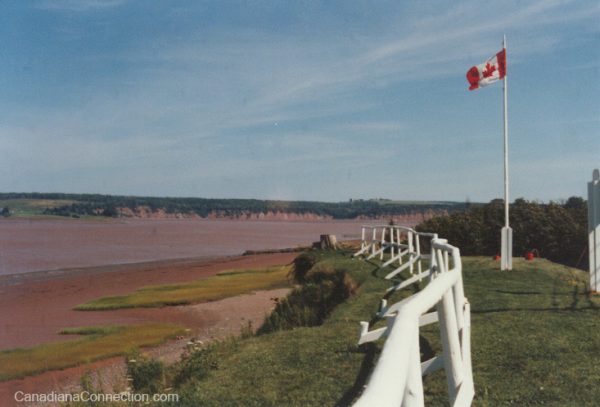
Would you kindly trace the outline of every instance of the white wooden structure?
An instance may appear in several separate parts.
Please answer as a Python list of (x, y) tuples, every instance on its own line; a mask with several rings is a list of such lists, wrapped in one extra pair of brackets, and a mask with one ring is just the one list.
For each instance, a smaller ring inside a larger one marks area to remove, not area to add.
[[(387, 327), (370, 331), (368, 322), (361, 322), (360, 344), (372, 341), (387, 336), (382, 352), (366, 388), (354, 405), (356, 407), (376, 406), (381, 407), (391, 406), (398, 407), (424, 406), (422, 375), (444, 368), (446, 373), (450, 405), (457, 407), (465, 407), (470, 405), (474, 396), (474, 390), (470, 352), (470, 306), (464, 295), (462, 280), (462, 265), (458, 248), (451, 246), (445, 240), (436, 238), (432, 240), (432, 253), (428, 275), (431, 281), (423, 290), (389, 307), (384, 300), (378, 315), (387, 319)], [(419, 339), (419, 327), (439, 321), (443, 352), (444, 353), (424, 362), (420, 362)], [(427, 313), (435, 305), (436, 311)]]
[[(422, 253), (421, 250), (423, 239), (432, 239), (437, 238), (437, 234), (418, 232), (411, 228), (402, 226), (392, 225), (363, 225), (361, 233), (361, 244), (360, 248), (353, 256), (355, 257), (363, 255), (368, 259), (379, 257), (380, 261), (384, 259), (384, 253), (389, 251), (390, 257), (382, 264), (381, 268), (397, 263), (398, 267), (388, 274), (385, 278), (390, 279), (408, 268), (410, 273), (414, 275), (414, 268), (417, 267), (418, 274), (422, 275), (422, 260), (429, 260), (430, 255)], [(406, 263), (403, 261), (406, 257)]]
[(590, 290), (593, 292), (600, 292), (600, 171), (596, 168), (593, 172), (592, 181), (588, 183), (588, 219), (589, 253)]

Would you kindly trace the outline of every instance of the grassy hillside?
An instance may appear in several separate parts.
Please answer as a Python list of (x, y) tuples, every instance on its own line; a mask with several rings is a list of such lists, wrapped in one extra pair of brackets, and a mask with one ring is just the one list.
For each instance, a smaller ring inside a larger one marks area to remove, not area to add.
[[(514, 272), (500, 272), (498, 263), (486, 258), (464, 258), (464, 278), (466, 294), (472, 305), (472, 354), (476, 394), (475, 403), (479, 406), (516, 405), (593, 406), (600, 398), (600, 364), (596, 361), (600, 351), (600, 309), (597, 300), (586, 293), (586, 273), (540, 259), (529, 262), (516, 259)], [(164, 385), (173, 386), (182, 398), (178, 405), (197, 406), (237, 405), (242, 406), (323, 406), (348, 405), (360, 393), (377, 358), (383, 342), (361, 347), (356, 346), (359, 320), (371, 320), (385, 289), (390, 284), (379, 277), (384, 273), (375, 273), (377, 265), (333, 254), (321, 254), (313, 269), (318, 268), (331, 274), (342, 273), (359, 285), (358, 293), (336, 307), (320, 326), (303, 326), (207, 346), (191, 352), (187, 359), (172, 368), (171, 379)], [(425, 378), (426, 405), (447, 405), (445, 375), (441, 371)], [(440, 350), (437, 324), (422, 330), (421, 349), (425, 357)], [(395, 294), (392, 302), (411, 294), (409, 290)], [(310, 312), (305, 308), (297, 308), (299, 312)]]
[(76, 201), (64, 199), (0, 199), (0, 208), (9, 208), (10, 212), (10, 216), (19, 217), (35, 217), (46, 216), (43, 212), (47, 209), (53, 209), (71, 205)]

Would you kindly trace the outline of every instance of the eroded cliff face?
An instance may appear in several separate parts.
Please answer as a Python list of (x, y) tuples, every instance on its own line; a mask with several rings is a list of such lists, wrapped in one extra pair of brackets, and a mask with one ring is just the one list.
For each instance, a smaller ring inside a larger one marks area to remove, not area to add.
[(311, 213), (299, 213), (275, 211), (261, 212), (249, 212), (245, 211), (238, 215), (229, 215), (223, 212), (214, 211), (209, 214), (207, 218), (212, 219), (221, 219), (244, 220), (267, 220), (290, 221), (307, 221), (330, 220), (334, 218), (330, 216), (324, 216)]
[(181, 219), (186, 218), (199, 219), (201, 218), (198, 214), (180, 213), (167, 213), (163, 208), (159, 209), (153, 210), (149, 207), (145, 206), (138, 206), (133, 209), (126, 207), (121, 207), (117, 208), (120, 217), (130, 218), (153, 219)]
[[(211, 211), (205, 219), (247, 220), (300, 221), (310, 221), (333, 220), (333, 217), (329, 216), (318, 215), (313, 213), (300, 213), (276, 211), (260, 212), (254, 212), (244, 211), (233, 216), (225, 211)], [(198, 214), (182, 213), (169, 213), (162, 208), (154, 210), (146, 206), (138, 206), (133, 210), (129, 208), (123, 207), (118, 208), (119, 217), (131, 218), (152, 219), (203, 219)], [(430, 210), (422, 212), (414, 212), (400, 215), (396, 214), (389, 214), (376, 217), (358, 216), (355, 220), (379, 220), (387, 222), (391, 220), (398, 224), (407, 223), (418, 223), (436, 216), (447, 215), (447, 211), (437, 211)]]

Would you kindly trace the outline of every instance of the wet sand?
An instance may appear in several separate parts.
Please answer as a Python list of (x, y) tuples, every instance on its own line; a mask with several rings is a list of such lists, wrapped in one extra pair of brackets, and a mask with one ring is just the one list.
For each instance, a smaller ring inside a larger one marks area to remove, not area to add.
[[(98, 267), (52, 272), (27, 273), (18, 275), (3, 276), (0, 281), (0, 349), (35, 346), (39, 344), (69, 339), (56, 333), (66, 327), (113, 324), (140, 324), (152, 322), (178, 323), (191, 329), (190, 335), (205, 341), (239, 334), (241, 327), (251, 322), (254, 328), (259, 327), (265, 317), (274, 307), (273, 299), (285, 296), (288, 290), (282, 289), (256, 292), (197, 305), (142, 309), (130, 309), (90, 312), (74, 311), (73, 307), (83, 302), (103, 296), (125, 294), (146, 285), (183, 282), (208, 277), (228, 269), (255, 268), (289, 264), (298, 253), (269, 254), (203, 259), (152, 262)], [(69, 391), (76, 389), (82, 374), (88, 370), (96, 371), (105, 380), (111, 380), (109, 386), (122, 389), (124, 384), (124, 360), (120, 357), (57, 371), (52, 371), (29, 377), (0, 383), (0, 405), (16, 405), (12, 397), (16, 391), (34, 392)], [(179, 358), (189, 337), (172, 341), (151, 350), (152, 355), (170, 363)]]
[[(236, 296), (217, 301), (187, 306), (172, 307), (172, 313), (153, 313), (153, 319), (180, 313), (187, 315), (186, 321), (192, 329), (190, 335), (204, 343), (217, 339), (223, 339), (233, 335), (238, 335), (242, 326), (247, 326), (250, 322), (253, 328), (259, 327), (265, 317), (275, 306), (274, 298), (281, 298), (288, 294), (289, 289), (275, 289)], [(54, 371), (50, 371), (20, 379), (0, 382), (0, 406), (24, 405), (14, 401), (14, 394), (18, 391), (29, 393), (74, 392), (81, 391), (80, 377), (87, 372), (91, 373), (92, 382), (96, 388), (101, 388), (106, 392), (119, 392), (127, 387), (125, 363), (123, 357), (113, 357), (88, 364)], [(178, 361), (184, 352), (190, 337), (186, 335), (156, 347), (142, 350), (147, 354), (168, 364)], [(48, 406), (47, 402), (33, 405)]]
[(0, 349), (34, 346), (43, 343), (66, 339), (57, 332), (66, 327), (109, 324), (133, 324), (151, 321), (167, 321), (186, 325), (192, 323), (201, 325), (202, 321), (196, 315), (190, 319), (189, 315), (177, 311), (176, 307), (167, 307), (160, 309), (128, 309), (112, 311), (92, 312), (73, 311), (73, 307), (84, 302), (103, 296), (126, 294), (140, 287), (150, 285), (183, 282), (210, 276), (224, 270), (232, 269), (264, 267), (290, 263), (298, 253), (279, 253), (275, 254), (230, 257), (215, 259), (196, 259), (110, 266), (71, 270), (63, 272), (30, 273), (0, 278)]

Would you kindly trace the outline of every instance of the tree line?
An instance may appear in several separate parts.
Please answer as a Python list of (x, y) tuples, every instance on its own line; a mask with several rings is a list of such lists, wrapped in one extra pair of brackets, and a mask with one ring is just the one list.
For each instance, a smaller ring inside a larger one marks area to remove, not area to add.
[(406, 215), (418, 213), (425, 213), (430, 211), (450, 213), (463, 210), (470, 204), (457, 202), (408, 202), (384, 200), (352, 200), (345, 202), (291, 201), (247, 199), (223, 199), (121, 196), (93, 194), (35, 193), (0, 193), (0, 199), (33, 199), (66, 200), (75, 201), (74, 203), (54, 208), (47, 208), (44, 214), (64, 216), (118, 216), (118, 208), (127, 208), (134, 210), (139, 207), (146, 207), (153, 211), (163, 210), (168, 213), (194, 214), (203, 217), (215, 212), (222, 216), (240, 216), (245, 214), (275, 212), (305, 214), (311, 214), (338, 219), (353, 219), (359, 217), (377, 218), (396, 215)]
[[(541, 257), (563, 264), (586, 269), (588, 264), (587, 245), (587, 202), (579, 197), (572, 197), (563, 203), (551, 202), (547, 204), (517, 199), (510, 207), (510, 224), (513, 229), (513, 256), (522, 256), (529, 251), (537, 251)], [(471, 208), (463, 212), (455, 212), (449, 216), (432, 218), (418, 225), (416, 230), (421, 231), (435, 232), (447, 239), (453, 245), (458, 246), (462, 255), (479, 255), (494, 256), (500, 252), (500, 231), (504, 224), (504, 201), (499, 199), (484, 205)]]

